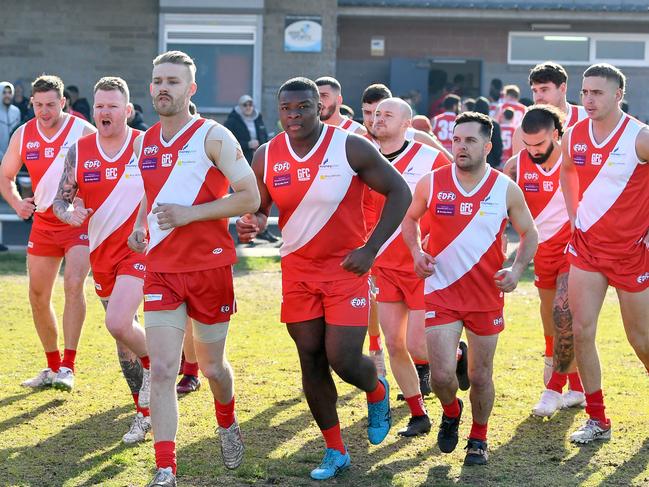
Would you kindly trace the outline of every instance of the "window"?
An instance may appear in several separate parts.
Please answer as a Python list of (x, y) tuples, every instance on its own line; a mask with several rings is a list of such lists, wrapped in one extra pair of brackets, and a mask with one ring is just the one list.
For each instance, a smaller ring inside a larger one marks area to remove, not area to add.
[(197, 78), (198, 90), (192, 99), (201, 113), (227, 113), (236, 105), (240, 96), (248, 93), (259, 103), (261, 88), (261, 15), (235, 15), (163, 14), (161, 38), (162, 50), (182, 50), (193, 58), (197, 66)]
[(560, 32), (510, 32), (509, 36), (508, 63), (513, 64), (535, 64), (549, 59), (561, 63), (571, 65), (587, 65), (599, 62), (607, 62), (620, 66), (645, 66), (649, 61), (649, 35), (643, 34), (604, 34)]

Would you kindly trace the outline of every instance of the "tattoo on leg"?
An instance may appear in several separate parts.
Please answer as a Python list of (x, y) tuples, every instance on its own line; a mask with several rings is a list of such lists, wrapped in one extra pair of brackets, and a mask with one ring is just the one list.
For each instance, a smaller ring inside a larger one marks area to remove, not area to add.
[(574, 358), (574, 343), (572, 325), (572, 316), (569, 308), (567, 282), (567, 274), (561, 274), (557, 281), (557, 289), (553, 306), (553, 320), (555, 329), (554, 352), (554, 361), (555, 369), (560, 373), (567, 373), (568, 370)]
[(119, 360), (123, 375), (127, 383), (132, 394), (138, 393), (142, 384), (142, 375), (143, 369), (136, 355), (124, 345), (118, 342), (117, 345), (117, 349)]

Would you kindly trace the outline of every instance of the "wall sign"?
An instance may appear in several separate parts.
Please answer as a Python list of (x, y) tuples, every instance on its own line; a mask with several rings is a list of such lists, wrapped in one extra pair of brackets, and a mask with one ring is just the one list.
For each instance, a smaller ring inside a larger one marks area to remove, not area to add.
[(284, 52), (322, 52), (322, 20), (321, 16), (286, 16), (285, 20), (284, 41)]

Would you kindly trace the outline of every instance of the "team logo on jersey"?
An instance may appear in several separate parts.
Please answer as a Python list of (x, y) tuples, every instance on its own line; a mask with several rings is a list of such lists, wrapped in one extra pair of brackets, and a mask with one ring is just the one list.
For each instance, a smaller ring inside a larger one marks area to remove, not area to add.
[(223, 248), (216, 248), (212, 250), (212, 252), (214, 255), (218, 255), (222, 253), (223, 252)]
[(639, 276), (638, 275), (637, 282), (640, 284), (642, 284), (648, 280), (649, 280), (649, 272), (647, 272), (643, 274)]
[(158, 153), (159, 149), (160, 148), (156, 145), (152, 145), (145, 147), (143, 150), (143, 154), (146, 156), (154, 155)]
[(172, 154), (166, 153), (168, 154), (162, 154), (161, 167), (168, 167), (172, 166), (173, 162)]
[(350, 303), (353, 308), (362, 308), (367, 306), (367, 299), (363, 297), (356, 297), (352, 299), (351, 299)]
[(460, 202), (460, 214), (463, 215), (471, 215), (473, 212), (473, 203), (466, 202), (462, 202), (461, 204)]
[(526, 172), (524, 175), (524, 179), (527, 181), (536, 181), (540, 178), (539, 177), (538, 173), (532, 173)]
[(142, 160), (141, 169), (144, 170), (153, 170), (157, 168), (157, 162), (158, 158), (156, 157), (150, 157)]
[(435, 212), (437, 215), (448, 216), (453, 216), (455, 213), (455, 205), (451, 204), (442, 204), (438, 203), (437, 205), (436, 203), (436, 208)]
[(543, 181), (543, 190), (546, 192), (553, 192), (554, 188), (553, 183), (553, 181)]
[(93, 183), (100, 182), (101, 180), (101, 175), (100, 171), (87, 171), (89, 172), (84, 171), (83, 179), (84, 183)]
[(221, 313), (228, 313), (230, 310), (230, 306), (228, 305), (222, 305), (220, 309)]
[(493, 325), (496, 326), (503, 326), (504, 324), (504, 318), (501, 316), (493, 320)]
[(601, 153), (595, 153), (591, 154), (591, 164), (594, 165), (600, 165), (602, 164), (603, 156)]
[(583, 143), (577, 143), (573, 145), (573, 148), (574, 152), (579, 153), (586, 153), (587, 151), (587, 144)]
[(286, 161), (282, 161), (274, 164), (273, 169), (275, 173), (285, 172), (290, 170), (290, 163)]
[(46, 147), (44, 150), (44, 154), (45, 158), (49, 158), (50, 159), (55, 157), (54, 152), (54, 148), (50, 147)]
[(585, 165), (585, 154), (588, 148), (587, 144), (583, 143), (577, 143), (573, 145), (574, 156), (573, 157), (573, 161), (575, 165)]
[(138, 271), (142, 272), (146, 270), (146, 266), (144, 264), (140, 263), (135, 263), (134, 262), (133, 267), (136, 271)]
[(84, 169), (90, 170), (93, 169), (98, 169), (101, 165), (100, 161), (96, 160), (86, 160), (83, 164)]
[(183, 155), (194, 153), (197, 151), (194, 149), (189, 149), (189, 143), (187, 143), (179, 152), (179, 154), (185, 154)]
[(108, 180), (113, 180), (117, 179), (118, 175), (118, 169), (114, 167), (108, 167), (110, 168), (106, 168), (105, 173), (107, 181)]
[(539, 184), (537, 183), (524, 183), (524, 191), (527, 192), (539, 192)]
[(81, 234), (80, 236), (79, 234), (79, 239), (82, 240), (89, 240), (89, 236), (86, 234)]
[(273, 187), (276, 187), (274, 188), (280, 187), (287, 186), (291, 184), (291, 174), (289, 173), (290, 174), (286, 174), (275, 176), (273, 178)]
[(162, 301), (163, 296), (161, 295), (163, 294), (145, 294), (144, 296), (144, 300), (145, 302)]
[(311, 177), (310, 172), (310, 168), (298, 168), (297, 173), (297, 177), (299, 182), (305, 182), (310, 181)]
[(40, 143), (37, 141), (29, 141), (28, 143), (27, 141), (26, 148), (28, 150), (36, 150), (40, 148)]
[(444, 192), (445, 191), (441, 191), (437, 194), (437, 198), (441, 201), (454, 201), (456, 198), (456, 194), (450, 191)]

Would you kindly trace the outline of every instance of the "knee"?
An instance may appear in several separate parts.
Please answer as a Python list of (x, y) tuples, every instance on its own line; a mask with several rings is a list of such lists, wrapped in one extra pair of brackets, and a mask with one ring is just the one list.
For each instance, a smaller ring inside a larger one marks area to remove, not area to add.
[(107, 328), (112, 337), (119, 341), (123, 341), (126, 336), (128, 332), (128, 328), (133, 324), (128, 320), (121, 319), (112, 315), (107, 314), (105, 319), (105, 323)]
[(352, 357), (347, 357), (340, 354), (327, 354), (328, 363), (335, 372), (340, 377), (344, 380), (349, 377), (353, 375), (354, 371), (358, 368), (360, 357), (355, 361)]
[(64, 292), (66, 297), (75, 296), (82, 296), (84, 291), (85, 278), (80, 276), (66, 276), (64, 280)]
[(173, 360), (164, 359), (160, 357), (151, 360), (151, 368), (150, 366), (152, 384), (163, 384), (170, 383), (174, 384), (178, 373), (178, 367)]
[(29, 291), (29, 296), (30, 304), (34, 307), (49, 307), (51, 298), (51, 290), (44, 289), (30, 286)]
[(573, 321), (573, 326), (572, 326), (574, 342), (576, 347), (589, 344), (595, 342), (595, 327), (589, 325), (585, 323), (578, 321)]
[(482, 369), (483, 370), (469, 371), (469, 378), (471, 385), (472, 389), (479, 390), (483, 390), (489, 388), (493, 386), (492, 374), (489, 371)]
[(431, 386), (435, 388), (443, 389), (451, 387), (453, 385), (455, 378), (455, 371), (448, 370), (444, 370), (436, 367), (430, 367), (430, 376)]
[(385, 342), (386, 348), (390, 357), (396, 357), (401, 356), (408, 353), (408, 349), (406, 344), (404, 340), (400, 338), (396, 337), (385, 336)]
[(199, 366), (201, 367), (201, 371), (206, 378), (217, 383), (222, 383), (232, 378), (232, 372), (228, 362), (224, 361), (222, 362), (215, 362)]

